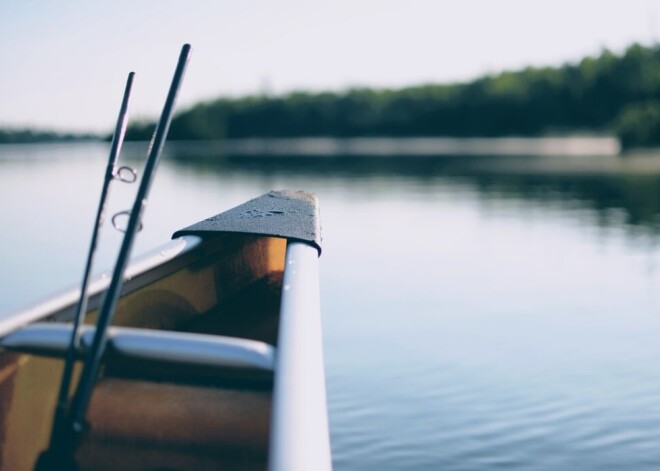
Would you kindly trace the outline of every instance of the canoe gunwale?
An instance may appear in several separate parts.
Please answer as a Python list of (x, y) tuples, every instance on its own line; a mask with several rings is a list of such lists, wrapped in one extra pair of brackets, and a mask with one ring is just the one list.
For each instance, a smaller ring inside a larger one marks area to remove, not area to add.
[(312, 469), (319, 471), (330, 471), (332, 466), (327, 407), (323, 353), (318, 255), (314, 246), (301, 242), (288, 242), (287, 247), (280, 314), (280, 325), (273, 397), (273, 414), (271, 420), (269, 471), (304, 471)]

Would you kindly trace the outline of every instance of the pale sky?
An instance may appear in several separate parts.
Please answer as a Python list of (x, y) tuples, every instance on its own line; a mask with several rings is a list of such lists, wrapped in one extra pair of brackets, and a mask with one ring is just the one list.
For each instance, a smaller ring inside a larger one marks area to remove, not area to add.
[(341, 90), (353, 86), (398, 87), (422, 83), (464, 81), (488, 73), (534, 65), (557, 65), (600, 53), (604, 47), (620, 53), (632, 42), (651, 44), (658, 37), (660, 0), (450, 0), (351, 0), (283, 0), (189, 0), (185, 2), (165, 0), (62, 1), (34, 0), (0, 0), (0, 126), (30, 126), (60, 130), (111, 132), (115, 120), (127, 74), (133, 69), (137, 74), (131, 116), (149, 118), (158, 116), (181, 45), (189, 41), (194, 50), (180, 98), (179, 110), (205, 99), (263, 92), (279, 93), (294, 90)]

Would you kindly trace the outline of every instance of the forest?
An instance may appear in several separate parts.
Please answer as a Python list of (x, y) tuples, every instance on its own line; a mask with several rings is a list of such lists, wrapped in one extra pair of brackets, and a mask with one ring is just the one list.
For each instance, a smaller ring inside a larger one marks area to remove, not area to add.
[[(580, 132), (611, 134), (619, 136), (623, 147), (655, 146), (660, 144), (660, 47), (634, 44), (618, 55), (606, 49), (596, 57), (587, 57), (578, 62), (557, 67), (529, 68), (484, 76), (470, 82), (449, 84), (426, 84), (399, 89), (356, 88), (338, 92), (294, 92), (278, 96), (258, 95), (235, 98), (220, 98), (200, 103), (176, 115), (170, 130), (170, 140), (208, 140), (257, 137), (405, 137), (428, 136), (466, 137), (531, 136), (566, 134)], [(149, 122), (137, 122), (128, 127), (127, 140), (148, 140), (155, 124)], [(0, 132), (0, 143), (13, 137)]]
[(101, 136), (88, 133), (61, 133), (53, 131), (47, 131), (27, 129), (10, 129), (0, 129), (0, 144), (38, 143), (63, 141), (98, 140)]

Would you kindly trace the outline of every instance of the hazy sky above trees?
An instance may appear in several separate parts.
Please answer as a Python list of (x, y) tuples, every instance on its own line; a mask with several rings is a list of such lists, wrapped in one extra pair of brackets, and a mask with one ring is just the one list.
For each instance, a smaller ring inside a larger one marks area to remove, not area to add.
[(631, 42), (654, 43), (660, 31), (660, 0), (557, 0), (542, 2), (520, 0), (404, 1), (374, 0), (331, 1), (300, 0), (223, 2), (212, 0), (196, 0), (185, 6), (180, 2), (167, 0), (89, 2), (85, 1), (9, 0), (0, 3), (0, 126), (27, 126), (76, 131), (111, 131), (128, 71), (137, 71), (132, 116), (148, 118), (158, 115), (180, 47), (186, 41), (194, 46), (193, 56), (180, 101), (182, 108), (204, 99), (259, 93), (279, 93), (294, 90), (338, 90), (353, 86), (396, 87), (421, 83), (461, 81), (507, 69), (574, 62), (586, 55), (598, 55), (604, 47), (620, 53)]

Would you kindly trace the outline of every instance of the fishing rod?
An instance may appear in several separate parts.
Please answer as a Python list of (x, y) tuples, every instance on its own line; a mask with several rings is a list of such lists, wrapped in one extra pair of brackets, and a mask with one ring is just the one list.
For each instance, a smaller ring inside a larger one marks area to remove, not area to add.
[(129, 259), (135, 236), (139, 229), (142, 214), (146, 206), (148, 194), (155, 173), (171, 122), (177, 97), (191, 52), (191, 45), (185, 44), (182, 48), (168, 94), (150, 146), (141, 181), (132, 207), (122, 243), (116, 262), (109, 287), (105, 295), (98, 318), (92, 345), (86, 356), (81, 377), (75, 392), (70, 414), (69, 433), (72, 440), (70, 449), (72, 454), (80, 436), (85, 429), (85, 417), (106, 345), (108, 336), (108, 327), (112, 321), (123, 283), (124, 273)]
[(74, 365), (79, 348), (80, 338), (80, 327), (87, 309), (89, 284), (95, 257), (99, 234), (105, 218), (110, 185), (114, 179), (127, 183), (136, 182), (137, 174), (131, 167), (126, 166), (118, 167), (117, 163), (125, 135), (128, 119), (128, 106), (135, 74), (134, 72), (130, 72), (127, 79), (119, 113), (113, 136), (102, 188), (83, 276), (79, 298), (73, 319), (71, 335), (66, 353), (65, 360), (51, 431), (49, 448), (40, 455), (39, 461), (48, 461), (49, 454), (56, 450), (63, 435), (63, 429), (68, 411), (68, 401)]
[[(74, 394), (71, 406), (67, 411), (66, 402), (70, 386), (72, 371), (69, 372), (68, 385), (63, 387), (64, 405), (61, 412), (56, 411), (50, 448), (40, 455), (35, 466), (35, 471), (68, 471), (77, 469), (74, 456), (80, 436), (85, 429), (85, 417), (107, 341), (107, 329), (112, 321), (123, 282), (124, 274), (136, 234), (141, 228), (141, 217), (146, 204), (150, 187), (171, 122), (177, 97), (191, 52), (191, 45), (185, 44), (182, 48), (174, 75), (161, 116), (149, 147), (147, 159), (132, 209), (129, 213), (129, 219), (110, 282), (101, 306), (92, 345), (85, 357), (82, 373)], [(124, 167), (115, 170), (116, 162), (111, 151), (110, 161), (115, 162), (111, 174), (122, 180), (131, 179)], [(78, 349), (79, 335), (73, 337), (73, 353), (67, 351), (67, 358), (71, 354), (74, 360)], [(79, 326), (86, 310), (83, 304), (77, 310), (76, 321)], [(117, 125), (123, 131), (114, 133), (122, 139), (113, 139), (113, 150), (116, 142), (123, 140), (125, 127)], [(105, 211), (105, 203), (99, 212), (101, 222)], [(107, 194), (107, 180), (101, 195)], [(125, 92), (125, 99), (121, 106), (123, 111), (127, 97)], [(129, 83), (132, 83), (133, 75), (129, 75)], [(122, 111), (119, 120), (126, 114)], [(136, 175), (133, 171), (133, 181)]]

